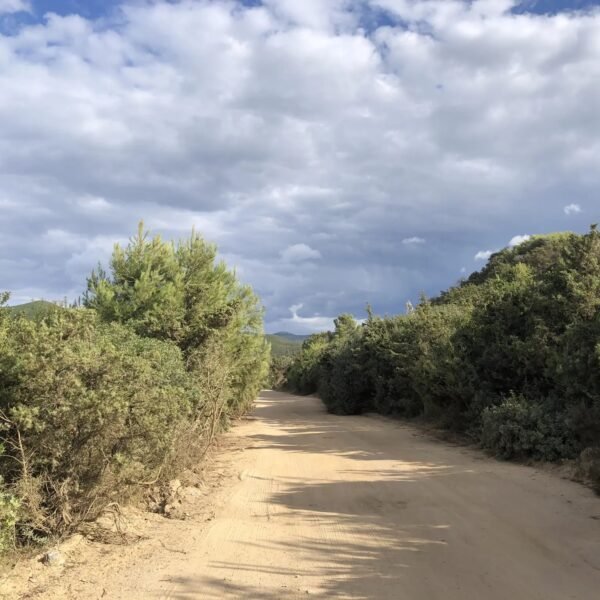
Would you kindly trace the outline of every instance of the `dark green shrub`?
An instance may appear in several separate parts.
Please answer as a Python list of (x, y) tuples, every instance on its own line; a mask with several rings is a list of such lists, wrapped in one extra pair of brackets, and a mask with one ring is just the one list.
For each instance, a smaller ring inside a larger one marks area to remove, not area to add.
[(484, 269), (430, 301), (425, 299), (405, 315), (378, 319), (371, 314), (366, 323), (358, 327), (347, 314), (339, 318), (335, 333), (324, 334), (306, 346), (287, 372), (290, 381), (298, 391), (318, 391), (330, 411), (353, 415), (368, 410), (409, 417), (423, 415), (447, 427), (479, 437), (484, 445), (503, 457), (530, 457), (549, 460), (571, 457), (588, 448), (600, 448), (600, 234), (594, 226), (586, 236), (568, 233), (534, 237), (518, 246), (495, 253)]
[(490, 449), (498, 456), (506, 459), (513, 458), (530, 458), (552, 461), (562, 458), (573, 458), (577, 453), (577, 447), (573, 435), (563, 416), (559, 414), (548, 414), (542, 405), (529, 403), (523, 396), (511, 395), (499, 405), (486, 408), (482, 415), (481, 442), (484, 447)]
[(361, 330), (352, 316), (348, 315), (342, 315), (335, 320), (335, 330), (329, 343), (319, 356), (318, 371), (318, 391), (325, 405), (330, 412), (338, 414), (359, 414), (371, 409), (372, 386), (365, 366), (365, 356)]
[(406, 352), (414, 340), (407, 317), (398, 317), (383, 319), (371, 316), (361, 330), (364, 347), (364, 368), (372, 387), (371, 409), (382, 414), (398, 415), (410, 417), (422, 414), (423, 406), (421, 399), (413, 387), (409, 372), (411, 363)]
[(319, 387), (321, 372), (321, 364), (324, 359), (324, 353), (328, 346), (331, 336), (328, 332), (321, 334), (316, 334), (311, 336), (303, 342), (301, 352), (296, 358), (286, 372), (287, 386), (290, 390), (303, 394), (311, 394), (316, 393)]

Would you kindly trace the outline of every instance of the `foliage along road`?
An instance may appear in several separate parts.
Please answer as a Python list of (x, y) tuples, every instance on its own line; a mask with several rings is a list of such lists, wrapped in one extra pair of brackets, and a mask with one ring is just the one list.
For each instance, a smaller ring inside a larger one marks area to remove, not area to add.
[[(327, 414), (318, 399), (264, 391), (251, 417), (226, 434), (232, 444), (222, 453), (219, 472), (224, 478), (219, 493), (206, 495), (213, 503), (210, 519), (190, 517), (189, 521), (160, 523), (161, 544), (142, 544), (120, 559), (95, 565), (94, 578), (73, 570), (71, 588), (64, 577), (58, 581), (61, 588), (45, 588), (45, 598), (73, 597), (197, 599), (244, 598), (272, 600), (313, 597), (324, 598), (417, 600), (596, 600), (600, 591), (600, 499), (584, 487), (530, 467), (498, 462), (470, 449), (434, 440), (408, 425), (375, 416), (340, 417)], [(84, 587), (85, 578), (93, 579), (93, 585)]]

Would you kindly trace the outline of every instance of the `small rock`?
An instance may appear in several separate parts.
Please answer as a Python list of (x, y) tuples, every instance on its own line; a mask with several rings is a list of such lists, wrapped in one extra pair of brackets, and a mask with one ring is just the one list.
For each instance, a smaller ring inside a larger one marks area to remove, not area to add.
[(179, 490), (182, 486), (181, 481), (176, 479), (169, 482), (168, 487), (169, 487), (169, 491), (172, 496), (175, 496)]
[(65, 559), (62, 553), (57, 550), (50, 550), (43, 555), (42, 560), (43, 563), (48, 566), (61, 566), (65, 564)]

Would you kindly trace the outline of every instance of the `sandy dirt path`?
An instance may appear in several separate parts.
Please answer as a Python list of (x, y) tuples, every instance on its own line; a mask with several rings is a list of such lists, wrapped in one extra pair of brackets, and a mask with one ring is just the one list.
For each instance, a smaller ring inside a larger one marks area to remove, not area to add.
[[(338, 417), (325, 413), (320, 400), (264, 391), (251, 418), (229, 432), (231, 448), (222, 452), (220, 474), (224, 478), (214, 496), (208, 520), (206, 508), (188, 521), (149, 524), (166, 543), (148, 543), (119, 556), (109, 549), (104, 563), (81, 561), (49, 587), (39, 587), (44, 598), (201, 599), (241, 598), (273, 600), (310, 597), (327, 598), (418, 600), (598, 600), (600, 596), (600, 499), (584, 487), (532, 468), (494, 461), (473, 450), (437, 441), (409, 426), (376, 416)], [(81, 557), (91, 550), (82, 547)]]

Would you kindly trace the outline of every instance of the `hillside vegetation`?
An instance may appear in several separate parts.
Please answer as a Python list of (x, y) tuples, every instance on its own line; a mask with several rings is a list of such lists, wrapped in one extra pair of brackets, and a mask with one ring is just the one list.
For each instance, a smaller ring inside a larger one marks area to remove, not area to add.
[(274, 357), (291, 356), (295, 356), (300, 353), (304, 336), (299, 336), (300, 339), (297, 339), (286, 337), (292, 334), (285, 334), (279, 333), (277, 334), (270, 334), (266, 335), (266, 339), (271, 345), (271, 352)]
[(276, 388), (280, 387), (284, 384), (286, 371), (292, 363), (294, 358), (302, 351), (302, 341), (308, 336), (300, 336), (283, 332), (267, 335), (266, 338), (271, 347), (271, 359), (269, 375), (267, 383), (269, 387)]
[(38, 319), (46, 317), (51, 313), (61, 309), (60, 307), (54, 303), (43, 300), (39, 300), (15, 306), (6, 307), (8, 311), (14, 315), (21, 315), (33, 319)]
[(330, 411), (339, 414), (356, 414), (368, 411), (407, 417), (423, 416), (473, 437), (500, 457), (555, 460), (580, 456), (584, 476), (600, 479), (600, 234), (594, 226), (586, 236), (569, 233), (535, 237), (517, 246), (494, 254), (485, 268), (432, 300), (425, 299), (406, 315), (382, 318), (370, 314), (366, 323), (359, 326), (349, 314), (338, 317), (334, 332), (316, 335), (303, 343), (303, 350), (287, 371), (288, 387), (303, 393), (318, 392)]
[[(262, 332), (262, 309), (250, 288), (239, 283), (233, 273), (215, 259), (216, 249), (194, 234), (175, 245), (147, 235), (141, 228), (126, 247), (115, 246), (109, 268), (93, 271), (88, 280), (83, 309), (51, 310), (41, 318), (31, 318), (31, 311), (0, 308), (0, 552), (18, 544), (37, 542), (73, 529), (82, 521), (95, 518), (107, 504), (141, 494), (151, 485), (160, 485), (202, 457), (216, 432), (233, 416), (240, 415), (251, 406), (267, 374), (269, 349)], [(4, 293), (0, 305), (9, 299)]]
[(281, 331), (271, 335), (283, 339), (287, 341), (300, 344), (310, 336), (306, 334), (297, 334)]

